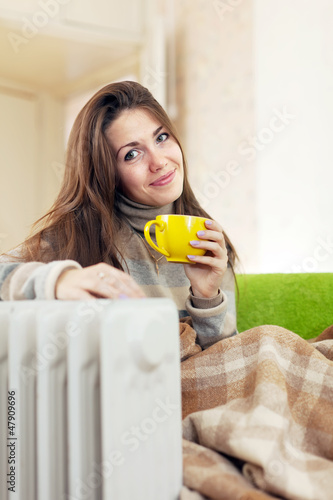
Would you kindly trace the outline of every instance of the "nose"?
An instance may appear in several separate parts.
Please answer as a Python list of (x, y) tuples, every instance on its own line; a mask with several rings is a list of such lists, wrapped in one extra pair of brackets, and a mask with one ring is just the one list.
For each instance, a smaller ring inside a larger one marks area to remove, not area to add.
[(155, 171), (162, 170), (167, 164), (167, 160), (161, 155), (157, 153), (152, 153), (150, 156), (149, 163), (149, 167), (152, 172), (157, 172)]

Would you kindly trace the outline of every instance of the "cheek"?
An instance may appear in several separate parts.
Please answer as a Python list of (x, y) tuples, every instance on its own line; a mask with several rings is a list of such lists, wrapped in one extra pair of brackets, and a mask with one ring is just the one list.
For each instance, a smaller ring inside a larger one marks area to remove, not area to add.
[(175, 158), (177, 161), (177, 163), (183, 167), (183, 160), (182, 153), (178, 145), (179, 144), (175, 144), (173, 154)]
[(127, 193), (137, 189), (141, 187), (143, 181), (138, 173), (139, 172), (129, 171), (124, 171), (119, 175), (120, 185), (124, 193), (128, 192)]

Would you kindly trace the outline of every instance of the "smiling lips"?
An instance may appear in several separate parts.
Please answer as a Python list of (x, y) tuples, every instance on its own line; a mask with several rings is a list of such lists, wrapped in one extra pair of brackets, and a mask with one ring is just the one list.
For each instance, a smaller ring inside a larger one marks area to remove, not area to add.
[(154, 186), (163, 186), (169, 184), (174, 179), (176, 171), (176, 169), (174, 169), (174, 170), (163, 176), (162, 176), (152, 183), (149, 185)]

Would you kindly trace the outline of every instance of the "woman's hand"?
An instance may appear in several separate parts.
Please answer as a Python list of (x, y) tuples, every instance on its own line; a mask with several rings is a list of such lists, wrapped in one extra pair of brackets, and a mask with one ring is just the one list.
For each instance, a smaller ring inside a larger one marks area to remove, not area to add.
[(205, 223), (207, 230), (198, 232), (197, 235), (200, 241), (192, 241), (191, 244), (194, 248), (199, 248), (207, 250), (205, 256), (188, 256), (192, 262), (197, 263), (195, 264), (184, 264), (185, 272), (191, 283), (192, 292), (194, 296), (210, 298), (217, 295), (222, 282), (223, 276), (227, 268), (228, 259), (226, 246), (221, 226), (215, 221), (206, 220)]
[(69, 300), (82, 300), (100, 298), (141, 298), (146, 296), (140, 286), (135, 282), (133, 278), (124, 272), (113, 267), (105, 263), (98, 264), (81, 269), (72, 269), (64, 271), (59, 277), (56, 283), (55, 292), (56, 299)]

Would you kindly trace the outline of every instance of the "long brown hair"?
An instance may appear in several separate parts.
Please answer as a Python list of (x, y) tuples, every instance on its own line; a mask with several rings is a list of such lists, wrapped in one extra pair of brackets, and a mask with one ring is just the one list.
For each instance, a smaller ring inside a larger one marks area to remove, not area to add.
[[(78, 115), (72, 128), (68, 143), (64, 176), (60, 191), (51, 209), (32, 226), (32, 235), (21, 245), (19, 258), (25, 261), (49, 262), (55, 260), (73, 259), (84, 267), (105, 261), (118, 268), (123, 269), (122, 261), (118, 247), (119, 243), (118, 236), (122, 221), (121, 215), (117, 207), (117, 195), (119, 191), (115, 156), (106, 138), (105, 131), (123, 110), (139, 108), (145, 109), (165, 127), (178, 143), (183, 155), (184, 173), (183, 193), (175, 203), (175, 213), (195, 215), (211, 218), (200, 206), (189, 184), (185, 157), (176, 130), (164, 110), (147, 89), (134, 81), (123, 81), (109, 84), (97, 92), (86, 104)], [(232, 268), (237, 255), (228, 237), (224, 233), (229, 253), (229, 262)]]

